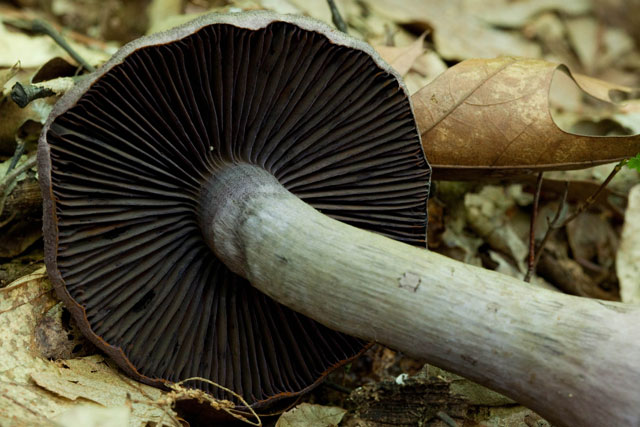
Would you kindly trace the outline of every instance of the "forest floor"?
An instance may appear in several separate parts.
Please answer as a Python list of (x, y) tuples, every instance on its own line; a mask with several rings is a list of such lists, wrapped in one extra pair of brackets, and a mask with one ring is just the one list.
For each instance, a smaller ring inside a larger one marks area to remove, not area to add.
[[(486, 0), (335, 0), (349, 34), (370, 43), (403, 78), (415, 106), (427, 158), (433, 166), (433, 185), (429, 203), (428, 248), (452, 258), (523, 279), (528, 276), (532, 284), (575, 295), (632, 303), (640, 303), (640, 177), (634, 163), (619, 162), (640, 153), (640, 0)], [(180, 420), (164, 393), (124, 377), (113, 364), (84, 340), (51, 290), (44, 271), (41, 197), (33, 161), (40, 130), (56, 99), (69, 88), (82, 68), (58, 43), (32, 26), (34, 18), (51, 24), (92, 67), (101, 65), (122, 45), (142, 35), (167, 29), (210, 11), (229, 13), (258, 9), (307, 15), (334, 25), (328, 2), (317, 0), (14, 0), (0, 3), (0, 221), (0, 424), (72, 425), (82, 418), (88, 426), (108, 418), (115, 425), (171, 425)], [(293, 403), (283, 416), (262, 416), (264, 425), (427, 426), (548, 426), (540, 416), (509, 399), (462, 378), (376, 344), (364, 356), (330, 374), (326, 382)], [(450, 91), (474, 93), (435, 118), (426, 116), (420, 105)], [(47, 88), (46, 95), (22, 108), (11, 97), (16, 83)], [(509, 101), (478, 114), (478, 104), (507, 89)], [(538, 133), (527, 138), (514, 126), (530, 115)], [(466, 72), (500, 66), (507, 72), (481, 75), (475, 82)], [(505, 89), (516, 75), (522, 84)]]

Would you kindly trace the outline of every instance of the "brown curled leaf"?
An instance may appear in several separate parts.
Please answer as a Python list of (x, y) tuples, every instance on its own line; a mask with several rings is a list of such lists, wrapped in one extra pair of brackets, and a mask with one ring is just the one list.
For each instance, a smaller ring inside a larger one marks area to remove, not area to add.
[[(559, 128), (553, 120), (549, 106), (549, 94), (554, 74), (559, 70), (573, 77), (565, 66), (540, 60), (504, 57), (489, 60), (481, 59), (467, 60), (451, 68), (412, 96), (417, 121), (426, 154), (433, 168), (433, 179), (475, 179), (523, 176), (541, 171), (579, 169), (620, 160), (640, 153), (640, 135), (624, 136), (588, 136), (569, 133)], [(631, 89), (580, 76), (576, 80), (579, 87), (599, 100), (614, 99), (612, 90), (632, 94)]]

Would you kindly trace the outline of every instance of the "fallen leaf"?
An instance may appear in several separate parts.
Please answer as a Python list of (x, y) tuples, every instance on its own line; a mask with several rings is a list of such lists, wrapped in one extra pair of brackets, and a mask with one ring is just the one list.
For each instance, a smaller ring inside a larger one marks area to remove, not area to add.
[[(569, 194), (569, 200), (575, 200), (570, 197), (575, 197), (579, 201), (584, 200), (596, 190), (612, 171), (615, 166), (611, 164), (608, 164), (580, 170), (566, 171), (552, 171), (544, 175), (545, 180), (554, 180), (558, 182), (564, 182), (568, 181), (570, 186), (570, 193), (575, 192), (577, 194)], [(633, 187), (639, 182), (640, 176), (637, 171), (627, 168), (622, 168), (615, 176), (603, 191), (605, 193), (614, 194), (621, 197), (625, 197)], [(585, 185), (586, 189), (581, 190), (578, 188), (581, 184), (574, 188), (573, 183), (590, 183), (590, 185)]]
[(347, 411), (339, 407), (318, 405), (316, 404), (303, 403), (284, 413), (277, 421), (276, 427), (330, 427), (337, 426), (345, 415)]
[(582, 266), (575, 260), (569, 258), (568, 253), (567, 243), (558, 239), (551, 238), (544, 247), (537, 266), (536, 273), (541, 277), (545, 279), (564, 292), (569, 294), (592, 298), (615, 301), (619, 300), (617, 288), (606, 290), (600, 287), (596, 281), (586, 274)]
[(432, 28), (435, 50), (444, 58), (450, 60), (457, 60), (473, 58), (491, 58), (501, 55), (521, 55), (529, 57), (538, 57), (542, 54), (538, 45), (527, 40), (520, 34), (495, 28), (479, 17), (473, 14), (464, 0), (367, 0), (368, 4), (378, 13), (400, 23), (420, 24), (424, 27)]
[(89, 405), (99, 408), (105, 406), (111, 408), (126, 407), (130, 410), (129, 425), (136, 426), (151, 422), (161, 425), (172, 425), (173, 410), (162, 408), (154, 403), (165, 395), (161, 390), (130, 380), (106, 363), (102, 356), (92, 356), (54, 362), (40, 356), (35, 337), (36, 326), (47, 311), (57, 303), (44, 269), (19, 279), (0, 290), (0, 369), (0, 426), (53, 425), (52, 419), (80, 405)]
[(587, 74), (592, 75), (609, 67), (623, 56), (631, 53), (634, 49), (634, 41), (627, 33), (620, 29), (606, 26), (596, 20), (596, 18), (589, 16), (584, 16), (566, 20), (565, 24), (570, 41)]
[(582, 266), (584, 271), (598, 283), (603, 284), (605, 288), (613, 288), (617, 286), (614, 270), (615, 266), (615, 254), (619, 244), (617, 236), (607, 218), (591, 212), (584, 212), (566, 225), (566, 230), (569, 246), (571, 250), (572, 258)]
[(518, 28), (530, 21), (533, 17), (544, 12), (552, 11), (570, 15), (576, 15), (588, 13), (591, 8), (591, 0), (520, 0), (516, 1), (508, 0), (487, 0), (480, 2), (466, 0), (465, 5), (468, 12), (471, 12), (486, 22), (499, 27)]
[(626, 99), (635, 96), (635, 89), (630, 87), (608, 82), (578, 73), (572, 73), (571, 76), (573, 79), (583, 91), (594, 97), (603, 101), (613, 103), (620, 99)]
[(21, 138), (25, 136), (32, 139), (39, 134), (41, 127), (36, 128), (37, 134), (33, 136), (33, 132), (28, 132), (24, 135), (25, 127), (31, 122), (40, 124), (43, 123), (51, 110), (54, 100), (48, 99), (37, 99), (24, 108), (20, 108), (9, 96), (0, 99), (0, 154), (10, 155), (14, 153), (16, 144), (16, 138)]
[(427, 51), (417, 58), (412, 65), (410, 70), (407, 74), (403, 76), (404, 81), (410, 94), (413, 94), (431, 82), (448, 68), (445, 62), (433, 51)]
[(390, 65), (402, 76), (408, 73), (417, 59), (425, 52), (424, 41), (427, 33), (425, 32), (412, 43), (407, 46), (400, 47), (379, 45), (380, 46), (374, 46), (375, 49), (386, 62)]
[(544, 53), (544, 59), (554, 62), (562, 63), (573, 69), (578, 69), (580, 65), (579, 61), (568, 40), (567, 39), (565, 23), (563, 19), (555, 13), (551, 12), (547, 12), (539, 15), (532, 19), (522, 30), (523, 33), (528, 39), (537, 40)]
[[(412, 96), (417, 121), (426, 155), (432, 165), (434, 179), (471, 179), (522, 176), (540, 171), (578, 169), (621, 160), (640, 152), (640, 135), (616, 137), (598, 137), (572, 134), (559, 128), (553, 120), (549, 107), (549, 90), (555, 73), (559, 71), (570, 73), (564, 66), (540, 60), (503, 57), (489, 60), (478, 59), (465, 61), (451, 68), (431, 83)], [(608, 84), (597, 85), (591, 80), (591, 85), (601, 89)]]
[(626, 29), (631, 35), (635, 37), (636, 42), (640, 43), (640, 0), (599, 0), (593, 2), (593, 7), (597, 16), (606, 23), (613, 26)]
[[(68, 54), (49, 37), (44, 35), (30, 35), (17, 30), (9, 30), (7, 26), (0, 20), (0, 67), (10, 67), (17, 62), (20, 61), (22, 68), (34, 68), (39, 67), (52, 58), (57, 57), (67, 58)], [(89, 48), (72, 40), (68, 40), (69, 44), (86, 60), (93, 65), (97, 65), (105, 61), (110, 57), (109, 53)]]
[(15, 64), (7, 69), (0, 70), (0, 93), (2, 92), (5, 85), (8, 82), (17, 74), (20, 69), (20, 61)]
[(87, 427), (118, 427), (130, 425), (130, 411), (127, 407), (109, 408), (103, 408), (92, 406), (83, 406), (81, 405), (59, 415), (54, 418), (56, 424), (66, 427), (74, 427), (78, 426)]
[(632, 189), (629, 194), (629, 203), (626, 212), (624, 225), (616, 258), (616, 268), (619, 281), (621, 300), (626, 303), (640, 304), (640, 183)]
[(598, 55), (600, 48), (598, 41), (601, 30), (600, 25), (593, 16), (583, 16), (567, 20), (565, 24), (569, 38), (575, 52), (585, 68), (586, 72), (590, 74), (594, 72)]
[[(531, 196), (523, 193), (520, 185), (516, 184), (507, 187), (497, 186), (484, 186), (479, 193), (467, 193), (464, 199), (467, 219), (470, 227), (494, 249), (509, 256), (514, 263), (519, 266), (520, 272), (524, 274), (524, 261), (528, 252), (528, 245), (521, 237), (515, 228), (513, 217), (517, 211), (517, 204), (531, 203)], [(527, 202), (518, 200), (518, 198), (526, 198)]]

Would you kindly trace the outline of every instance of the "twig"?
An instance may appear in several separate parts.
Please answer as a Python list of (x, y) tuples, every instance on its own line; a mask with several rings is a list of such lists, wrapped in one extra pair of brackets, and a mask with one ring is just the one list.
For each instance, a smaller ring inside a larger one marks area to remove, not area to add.
[(348, 31), (347, 26), (342, 17), (336, 5), (334, 0), (327, 0), (332, 16), (332, 20), (337, 29), (345, 33), (349, 32)]
[(27, 171), (33, 167), (36, 163), (36, 157), (37, 156), (33, 155), (18, 167), (4, 177), (0, 182), (0, 215), (1, 217), (4, 210), (4, 206), (7, 198), (9, 194), (9, 190), (13, 182), (23, 173)]
[(18, 162), (21, 157), (24, 153), (26, 145), (25, 141), (21, 140), (19, 140), (17, 144), (15, 149), (14, 154), (11, 159), (5, 175), (6, 176), (14, 169)]
[(560, 228), (563, 226), (558, 224), (558, 222), (563, 215), (566, 210), (566, 199), (567, 199), (569, 183), (565, 181), (565, 186), (561, 200), (555, 215), (551, 221), (547, 217), (548, 227), (543, 238), (537, 246), (536, 249), (536, 253), (532, 270), (534, 271), (541, 256), (542, 250), (546, 244), (548, 240), (555, 230)]
[(27, 86), (19, 82), (14, 84), (11, 90), (11, 98), (16, 104), (22, 108), (26, 107), (31, 102), (35, 100), (51, 96), (55, 94), (53, 91), (47, 88), (28, 84)]
[(30, 103), (34, 100), (57, 95), (62, 95), (71, 89), (77, 81), (83, 78), (83, 76), (77, 77), (59, 77), (47, 81), (30, 84), (25, 84), (18, 82), (12, 87), (11, 94), (11, 98), (16, 104), (22, 108), (26, 107)]
[(458, 424), (447, 414), (443, 411), (439, 411), (436, 415), (439, 419), (443, 421), (448, 427), (458, 427)]
[(610, 173), (605, 180), (595, 192), (591, 195), (580, 205), (576, 211), (565, 219), (563, 223), (560, 227), (564, 226), (570, 222), (587, 209), (594, 204), (597, 199), (601, 193), (622, 168), (626, 164), (627, 160), (626, 159), (619, 162)]
[(538, 212), (541, 189), (542, 184), (543, 180), (543, 171), (538, 174), (536, 185), (536, 189), (534, 197), (533, 206), (530, 224), (529, 243), (528, 266), (526, 274), (524, 278), (524, 282), (530, 282), (531, 277), (535, 264), (535, 226)]
[(591, 195), (582, 203), (578, 207), (573, 213), (568, 216), (561, 222), (562, 214), (566, 209), (566, 202), (568, 190), (568, 182), (566, 183), (561, 202), (553, 219), (549, 223), (548, 228), (542, 240), (537, 246), (533, 266), (530, 270), (534, 271), (539, 260), (543, 249), (546, 243), (550, 237), (555, 231), (564, 227), (583, 212), (593, 205), (601, 193), (622, 168), (626, 164), (627, 160), (625, 159), (618, 163), (603, 182), (593, 194)]
[(10, 20), (6, 22), (17, 27), (32, 31), (37, 33), (46, 35), (50, 37), (75, 60), (75, 61), (89, 72), (95, 71), (95, 67), (91, 65), (79, 54), (74, 50), (56, 29), (47, 22), (39, 19), (35, 19), (31, 21), (19, 20)]

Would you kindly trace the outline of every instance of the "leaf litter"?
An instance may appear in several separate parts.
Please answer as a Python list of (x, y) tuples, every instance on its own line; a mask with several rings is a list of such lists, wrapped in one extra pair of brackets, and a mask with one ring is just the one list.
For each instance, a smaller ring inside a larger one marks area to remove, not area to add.
[[(636, 45), (630, 47), (629, 40), (640, 41), (632, 15), (618, 7), (615, 0), (594, 3), (584, 0), (490, 0), (486, 2), (425, 0), (336, 0), (337, 6), (348, 25), (350, 34), (372, 43), (403, 76), (417, 106), (424, 101), (436, 118), (421, 114), (424, 148), (435, 169), (434, 177), (452, 179), (473, 178), (472, 182), (437, 182), (429, 206), (431, 217), (429, 247), (453, 257), (519, 277), (524, 269), (522, 255), (528, 238), (526, 226), (531, 207), (531, 183), (537, 171), (585, 166), (635, 154), (640, 126), (638, 95), (640, 61)], [(108, 361), (94, 355), (54, 362), (41, 357), (31, 340), (29, 350), (22, 367), (25, 371), (7, 383), (7, 369), (0, 368), (1, 400), (34, 424), (47, 424), (53, 411), (57, 423), (72, 423), (74, 419), (111, 421), (115, 426), (130, 422), (138, 405), (169, 403), (166, 392), (156, 399), (113, 397), (116, 406), (102, 407), (98, 374), (111, 375), (150, 393), (154, 390), (113, 372)], [(52, 0), (52, 16), (71, 30), (66, 33), (88, 56), (110, 52), (103, 40), (125, 41), (150, 30), (149, 22), (155, 20), (154, 27), (164, 28), (210, 10), (224, 12), (268, 8), (283, 13), (304, 13), (332, 24), (327, 4), (300, 0), (239, 0), (228, 2), (191, 0), (176, 8), (176, 1), (167, 0), (171, 6), (150, 21), (137, 2), (112, 1), (110, 5), (122, 5), (121, 11), (106, 7), (96, 14), (93, 1)], [(541, 271), (549, 283), (534, 275), (534, 281), (570, 292), (589, 294), (597, 290), (592, 267), (575, 256), (612, 268), (613, 233), (619, 236), (629, 189), (639, 181), (637, 172), (629, 170), (618, 175), (592, 208), (587, 223), (601, 231), (588, 238), (580, 235), (585, 224), (560, 230), (546, 248)], [(583, 200), (597, 189), (612, 166), (605, 165), (584, 170), (544, 172), (537, 236), (544, 232), (547, 217), (553, 216), (568, 181), (567, 203)], [(635, 252), (637, 204), (632, 193), (615, 262), (623, 301), (633, 301), (638, 289)], [(17, 311), (27, 326), (57, 304), (47, 288), (24, 295), (13, 283), (6, 292), (0, 288), (0, 327)], [(41, 122), (49, 105), (34, 104), (35, 111), (19, 110), (12, 121), (0, 119), (0, 154), (12, 155), (17, 133), (27, 121)], [(32, 60), (42, 53), (23, 50), (22, 70), (11, 76), (15, 55), (0, 67), (0, 78), (5, 79), (5, 95), (16, 79), (28, 83), (46, 59)], [(484, 179), (510, 177), (525, 172), (525, 184), (485, 188)], [(367, 356), (373, 365), (351, 385), (362, 384), (363, 378), (376, 378), (380, 354), (373, 352)], [(22, 40), (34, 36), (3, 25), (5, 39)], [(475, 83), (478, 87), (464, 103), (447, 107), (447, 94), (455, 101)], [(0, 12), (13, 19), (27, 17), (21, 10), (2, 5)], [(320, 401), (319, 411), (329, 412), (342, 398)], [(488, 79), (482, 73), (510, 62), (506, 71)], [(503, 413), (484, 423), (497, 426), (511, 419)], [(513, 136), (535, 130), (538, 137), (523, 141)], [(336, 373), (337, 378), (352, 377), (360, 362), (355, 362), (349, 373)], [(40, 411), (28, 398), (53, 405)], [(4, 343), (11, 339), (1, 335), (0, 359), (4, 359)], [(406, 371), (401, 355), (392, 368)], [(65, 55), (42, 45), (48, 56)], [(319, 387), (311, 398), (321, 397), (328, 387)], [(543, 422), (527, 413), (525, 423)], [(51, 72), (44, 81), (68, 74)], [(147, 3), (159, 6), (166, 0), (152, 0)], [(563, 145), (550, 151), (551, 141)], [(632, 0), (628, 8), (638, 7), (640, 2)], [(16, 388), (20, 393), (7, 394), (7, 390)], [(430, 104), (434, 99), (440, 103), (438, 109)], [(438, 232), (431, 232), (437, 220)], [(26, 113), (37, 115), (25, 120)], [(522, 64), (533, 64), (528, 71)]]

